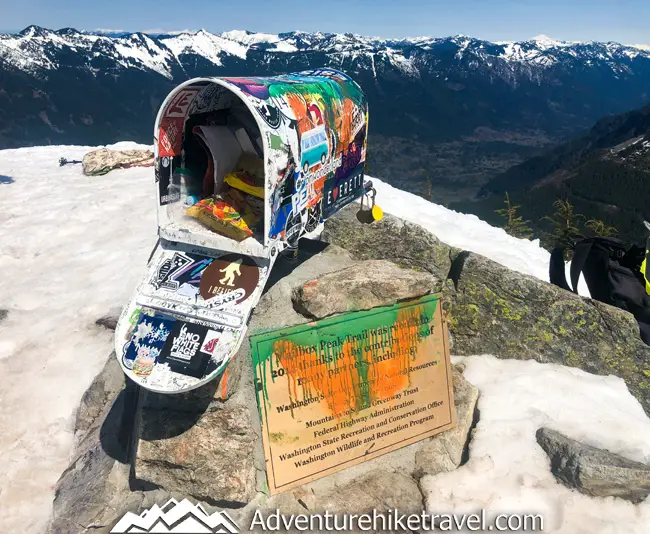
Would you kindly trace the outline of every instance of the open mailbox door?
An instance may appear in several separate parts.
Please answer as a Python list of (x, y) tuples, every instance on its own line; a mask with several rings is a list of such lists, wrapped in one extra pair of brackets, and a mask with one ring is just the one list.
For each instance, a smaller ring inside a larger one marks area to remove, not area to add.
[(177, 393), (196, 388), (219, 375), (242, 343), (251, 312), (259, 300), (279, 252), (296, 246), (300, 237), (316, 232), (323, 221), (341, 208), (370, 190), (372, 185), (364, 179), (368, 112), (365, 97), (359, 86), (345, 74), (328, 68), (306, 72), (265, 78), (198, 78), (181, 84), (163, 102), (155, 124), (155, 174), (157, 195), (159, 241), (148, 263), (146, 275), (122, 313), (116, 329), (115, 342), (116, 354), (124, 371), (136, 384), (160, 393)]

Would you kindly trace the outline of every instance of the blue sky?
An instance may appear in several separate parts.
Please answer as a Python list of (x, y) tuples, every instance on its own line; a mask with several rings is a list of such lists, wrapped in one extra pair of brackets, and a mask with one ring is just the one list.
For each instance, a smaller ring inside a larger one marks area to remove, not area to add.
[(132, 31), (202, 29), (217, 32), (235, 29), (244, 29), (273, 33), (294, 30), (355, 33), (365, 35), (387, 37), (469, 35), (490, 40), (509, 40), (526, 39), (541, 34), (564, 40), (611, 40), (631, 44), (650, 44), (650, 0), (367, 0), (323, 0), (316, 2), (289, 0), (250, 0), (225, 2), (221, 0), (57, 0), (2, 0), (1, 31), (16, 31), (33, 24), (53, 29), (68, 27), (90, 30), (100, 28)]

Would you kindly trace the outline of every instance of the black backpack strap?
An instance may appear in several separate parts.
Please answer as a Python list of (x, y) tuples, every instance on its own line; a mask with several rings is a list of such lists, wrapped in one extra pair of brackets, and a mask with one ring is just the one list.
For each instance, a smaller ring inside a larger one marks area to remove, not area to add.
[(579, 278), (584, 269), (586, 262), (594, 243), (590, 240), (586, 240), (580, 242), (575, 245), (570, 270), (571, 284), (574, 293), (578, 293), (578, 286)]
[(561, 247), (557, 247), (552, 250), (550, 259), (549, 270), (549, 278), (551, 283), (559, 287), (568, 291), (571, 291), (566, 279), (565, 265), (564, 258), (565, 248)]

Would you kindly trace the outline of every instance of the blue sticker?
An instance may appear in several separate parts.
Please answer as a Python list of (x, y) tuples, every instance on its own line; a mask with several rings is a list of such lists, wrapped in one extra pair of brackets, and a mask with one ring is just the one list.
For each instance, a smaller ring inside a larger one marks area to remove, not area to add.
[(153, 316), (142, 314), (139, 319), (135, 327), (130, 341), (127, 346), (123, 357), (124, 365), (132, 370), (133, 373), (138, 376), (147, 376), (151, 373), (159, 355), (165, 343), (173, 328), (176, 319), (160, 314), (156, 314)]

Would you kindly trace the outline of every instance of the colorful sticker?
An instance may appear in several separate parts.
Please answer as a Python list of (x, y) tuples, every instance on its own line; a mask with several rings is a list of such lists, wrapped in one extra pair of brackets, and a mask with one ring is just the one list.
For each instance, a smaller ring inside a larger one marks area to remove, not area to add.
[(183, 129), (185, 119), (182, 117), (167, 117), (162, 119), (159, 131), (159, 157), (173, 157), (181, 154)]
[(322, 68), (270, 77), (221, 78), (219, 83), (212, 83), (207, 80), (183, 88), (175, 94), (163, 111), (159, 130), (159, 157), (171, 158), (167, 174), (159, 165), (160, 205), (179, 200), (166, 189), (173, 167), (179, 164), (182, 145), (184, 122), (190, 114), (208, 113), (232, 107), (242, 97), (262, 128), (261, 135), (266, 140), (265, 167), (266, 178), (264, 220), (265, 231), (268, 238), (295, 242), (307, 231), (362, 193), (363, 172), (359, 172), (365, 161), (368, 118), (366, 98), (358, 84), (345, 74), (334, 69)]
[(164, 118), (178, 118), (185, 119), (189, 108), (196, 95), (201, 91), (202, 87), (191, 86), (182, 89), (172, 99), (165, 109)]
[(151, 284), (156, 288), (178, 293), (187, 296), (195, 296), (198, 294), (201, 277), (206, 268), (214, 259), (177, 251), (169, 258), (165, 259), (158, 268), (153, 279), (151, 280)]
[(175, 322), (175, 319), (158, 315), (152, 317), (142, 313), (136, 325), (130, 340), (125, 347), (125, 351), (123, 361), (126, 367), (130, 369), (138, 376), (146, 376), (150, 374)]

